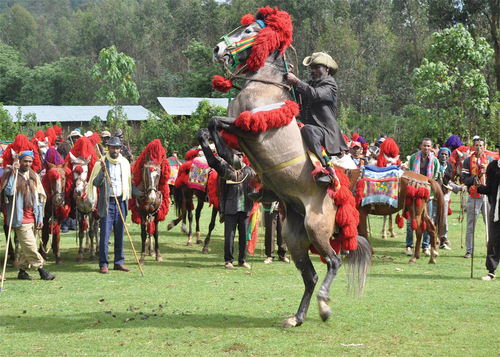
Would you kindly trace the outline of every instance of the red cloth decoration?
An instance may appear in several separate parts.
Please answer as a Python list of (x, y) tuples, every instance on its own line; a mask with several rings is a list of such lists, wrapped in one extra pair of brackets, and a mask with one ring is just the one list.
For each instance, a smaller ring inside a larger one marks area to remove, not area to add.
[[(387, 157), (392, 158), (396, 158), (399, 154), (399, 148), (396, 143), (392, 138), (388, 138), (381, 144), (380, 148), (380, 152), (377, 159), (377, 166), (380, 167), (386, 167), (387, 165), (387, 161), (384, 155), (384, 153)], [(401, 162), (400, 158), (398, 158), (397, 164), (398, 166), (402, 163)]]
[(214, 89), (215, 90), (224, 93), (228, 92), (232, 87), (233, 85), (232, 81), (221, 76), (217, 75), (213, 76), (213, 81), (212, 85)]
[(188, 180), (189, 178), (189, 174), (192, 164), (192, 160), (190, 160), (181, 165), (179, 169), (177, 178), (175, 182), (175, 187), (178, 188), (182, 187), (183, 185), (187, 185)]
[(44, 141), (45, 137), (45, 134), (43, 130), (38, 130), (35, 135), (31, 140), (31, 143), (36, 144), (39, 142), (37, 141)]
[(416, 200), (416, 206), (419, 207), (422, 205), (422, 199), (419, 197), (417, 197)]
[[(254, 229), (251, 233), (251, 239), (247, 244), (247, 250), (249, 254), (253, 256), (255, 251), (258, 235), (259, 220), (257, 220), (256, 225)], [(251, 219), (252, 215), (253, 215), (260, 209), (260, 205), (258, 202), (254, 202), (251, 212), (249, 218), (250, 216), (249, 222)]]
[(189, 161), (193, 160), (195, 158), (199, 155), (199, 149), (192, 149), (186, 153), (186, 160)]
[(354, 133), (351, 138), (351, 141), (358, 141), (356, 140), (360, 135), (358, 133)]
[(400, 229), (404, 227), (404, 218), (399, 215), (399, 212), (396, 217), (396, 223), (398, 227), (399, 229), (400, 227)]
[(244, 15), (241, 20), (241, 24), (247, 26), (256, 21), (254, 15), (250, 14), (252, 13), (247, 13), (249, 14)]
[[(88, 170), (89, 174), (86, 180), (90, 179), (90, 175), (97, 160), (96, 152), (94, 146), (88, 137), (83, 136), (79, 138), (76, 142), (74, 146), (70, 151), (75, 157), (81, 157), (85, 159), (91, 158), (88, 166)], [(71, 162), (71, 158), (68, 154), (64, 160), (68, 163), (68, 167), (71, 173), (73, 170), (73, 165)]]
[(223, 139), (227, 146), (234, 149), (239, 149), (239, 144), (238, 137), (235, 135), (227, 132), (223, 130), (220, 131), (222, 132), (220, 132)]
[(452, 211), (450, 206), (448, 206), (448, 216), (452, 215)]
[(215, 170), (211, 170), (208, 180), (207, 185), (207, 189), (209, 200), (209, 208), (212, 204), (218, 211), (219, 209), (219, 198), (217, 192), (217, 187), (218, 175), (216, 171)]
[(426, 231), (427, 230), (427, 226), (425, 221), (422, 221), (421, 226), (422, 230)]
[(407, 207), (408, 206), (411, 206), (412, 204), (412, 197), (408, 196), (407, 195), (405, 203)]
[(291, 17), (286, 11), (278, 11), (278, 8), (273, 9), (267, 6), (264, 8), (259, 8), (256, 18), (264, 21), (266, 27), (260, 30), (253, 46), (251, 54), (246, 62), (249, 71), (254, 72), (263, 67), (268, 56), (272, 53), (277, 50), (283, 55), (288, 46), (293, 42), (293, 29)]
[(4, 169), (7, 165), (12, 165), (13, 162), (12, 157), (12, 150), (17, 153), (27, 150), (33, 151), (35, 153), (33, 161), (32, 168), (35, 172), (39, 172), (41, 169), (41, 162), (40, 158), (38, 154), (38, 145), (30, 142), (27, 137), (23, 134), (18, 134), (13, 143), (9, 144), (3, 154), (3, 165)]
[(57, 168), (54, 168), (49, 170), (48, 175), (50, 181), (55, 180), (61, 179), (60, 178), (60, 174)]
[(149, 235), (153, 235), (155, 233), (156, 227), (154, 220), (154, 219), (155, 218), (151, 219), (147, 222), (147, 232)]
[(89, 139), (93, 146), (97, 145), (101, 140), (101, 139), (98, 134), (94, 132), (89, 138)]
[(64, 205), (59, 207), (56, 207), (55, 212), (55, 214), (59, 221), (64, 221), (67, 217), (68, 219), (71, 209), (71, 207), (67, 204)]
[(132, 222), (140, 225), (141, 223), (141, 218), (139, 208), (137, 207), (136, 200), (134, 199), (130, 199), (129, 202), (129, 209), (130, 209), (132, 213), (132, 217), (131, 218)]
[(408, 210), (404, 210), (403, 213), (403, 217), (408, 220), (409, 218), (410, 220), (410, 214)]
[(82, 171), (84, 171), (82, 166), (81, 165), (77, 165), (74, 169), (74, 172), (80, 175), (84, 172)]
[(51, 146), (54, 146), (57, 139), (57, 134), (54, 128), (48, 128), (46, 131), (45, 135), (47, 138)]
[(62, 128), (56, 125), (54, 125), (53, 128), (55, 132), (56, 136), (58, 136), (62, 135)]
[(460, 147), (454, 150), (451, 155), (449, 159), (449, 162), (454, 165), (456, 165), (456, 164), (459, 159), (458, 151), (461, 153), (470, 153), (471, 148), (468, 146), (460, 146)]
[(80, 231), (86, 231), (88, 228), (88, 224), (86, 220), (84, 219), (80, 228)]
[(53, 222), (49, 228), (49, 234), (53, 234), (56, 235), (60, 234), (60, 227), (58, 223), (57, 222)]
[(253, 133), (264, 132), (269, 128), (277, 128), (288, 125), (299, 112), (299, 105), (293, 101), (287, 100), (284, 105), (280, 108), (267, 111), (260, 111), (252, 114), (251, 111), (245, 111), (241, 113), (234, 123), (234, 125), (242, 129)]

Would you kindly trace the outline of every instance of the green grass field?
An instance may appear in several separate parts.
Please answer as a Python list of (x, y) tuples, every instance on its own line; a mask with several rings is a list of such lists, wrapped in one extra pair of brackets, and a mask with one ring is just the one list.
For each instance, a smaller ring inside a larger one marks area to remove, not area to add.
[[(33, 281), (16, 280), (18, 270), (8, 267), (3, 291), (0, 295), (0, 355), (7, 356), (227, 356), (312, 356), (335, 355), (378, 356), (498, 356), (500, 352), (500, 330), (498, 319), (500, 314), (499, 281), (483, 282), (485, 253), (484, 224), (478, 223), (473, 279), (471, 279), (471, 260), (464, 259), (465, 249), (461, 249), (461, 226), (456, 220), (458, 209), (457, 203), (452, 203), (454, 215), (449, 218), (452, 251), (441, 251), (436, 265), (428, 265), (428, 258), (421, 258), (414, 267), (408, 265), (409, 257), (405, 257), (404, 229), (397, 229), (398, 238), (380, 239), (382, 217), (371, 217), (372, 241), (375, 252), (363, 299), (353, 299), (348, 293), (344, 266), (332, 284), (330, 304), (334, 312), (326, 323), (320, 320), (315, 296), (312, 301), (306, 321), (298, 328), (280, 329), (281, 322), (296, 312), (304, 289), (300, 274), (293, 265), (277, 261), (267, 265), (263, 263), (263, 229), (260, 234), (255, 255), (246, 260), (253, 266), (251, 271), (241, 268), (223, 269), (223, 226), (218, 223), (213, 234), (209, 254), (201, 254), (201, 246), (186, 247), (187, 238), (178, 227), (167, 233), (167, 223), (173, 216), (173, 211), (160, 227), (162, 264), (148, 256), (142, 278), (126, 237), (126, 265), (132, 269), (129, 273), (112, 271), (107, 275), (99, 274), (97, 262), (90, 262), (76, 263), (75, 231), (61, 236), (63, 265), (55, 265), (53, 254), (45, 268), (59, 276), (48, 282), (37, 279)], [(130, 228), (135, 248), (140, 253), (139, 227), (132, 224)], [(202, 237), (206, 234), (211, 210), (205, 208), (202, 215)], [(315, 255), (313, 261), (321, 282), (325, 275), (325, 267)], [(5, 251), (5, 243), (1, 243), (2, 257)]]

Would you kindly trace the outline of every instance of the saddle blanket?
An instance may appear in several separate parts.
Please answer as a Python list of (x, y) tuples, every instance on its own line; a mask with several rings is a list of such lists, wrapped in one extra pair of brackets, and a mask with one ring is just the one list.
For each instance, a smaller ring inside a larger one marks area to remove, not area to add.
[(379, 170), (373, 171), (365, 166), (362, 179), (364, 182), (362, 195), (361, 206), (369, 205), (373, 203), (377, 204), (387, 204), (395, 208), (398, 208), (398, 201), (399, 179), (404, 171), (397, 168), (393, 168), (389, 170)]
[(169, 184), (167, 185), (175, 185), (175, 180), (177, 179), (179, 168), (179, 166), (176, 161), (175, 163), (169, 160), (168, 159), (171, 170), (170, 172), (170, 176), (167, 183)]
[(188, 188), (192, 188), (197, 189), (203, 192), (207, 191), (206, 190), (206, 186), (211, 168), (209, 166), (205, 158), (206, 157), (196, 157), (193, 161), (189, 175), (188, 182), (187, 184)]

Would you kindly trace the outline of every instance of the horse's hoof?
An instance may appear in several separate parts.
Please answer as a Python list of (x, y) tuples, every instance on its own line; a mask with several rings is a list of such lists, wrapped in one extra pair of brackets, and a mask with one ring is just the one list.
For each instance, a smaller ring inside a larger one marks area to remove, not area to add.
[(300, 326), (301, 324), (301, 322), (300, 324), (295, 316), (294, 317), (284, 320), (281, 325), (281, 328), (285, 328), (292, 327)]
[(436, 264), (436, 260), (433, 258), (431, 258), (429, 262), (429, 264)]
[(90, 261), (98, 261), (99, 260), (97, 256), (93, 255), (94, 256), (90, 256)]
[(12, 268), (16, 268), (15, 269), (19, 268), (19, 261), (15, 261), (12, 265)]
[(387, 235), (385, 234), (383, 234), (382, 237), (382, 239), (387, 239)]
[(319, 313), (322, 320), (324, 322), (328, 319), (332, 312), (331, 308), (323, 301), (318, 301), (319, 309)]
[(200, 239), (201, 240), (197, 240), (197, 244), (200, 245), (204, 244), (202, 243), (204, 242)]
[(139, 264), (141, 265), (145, 265), (145, 253), (141, 253), (141, 258), (139, 260)]
[(187, 228), (186, 224), (183, 223), (181, 227), (181, 231), (185, 234), (189, 234), (189, 230)]
[(409, 265), (413, 265), (416, 264), (416, 258), (414, 257), (410, 259), (409, 264)]
[(157, 254), (156, 257), (156, 261), (159, 262), (163, 262), (163, 260), (160, 254)]
[(201, 239), (201, 232), (196, 232), (197, 242), (198, 246), (199, 245), (203, 244), (203, 241)]
[(391, 233), (391, 238), (396, 238), (397, 236), (395, 233)]
[(191, 247), (193, 245), (192, 241), (188, 241), (187, 244), (188, 247)]
[(173, 221), (172, 221), (168, 224), (167, 229), (167, 230), (171, 230), (175, 225)]
[(63, 263), (63, 261), (61, 260), (57, 260), (56, 263), (58, 265), (62, 265)]
[(76, 261), (81, 263), (82, 261), (83, 263), (83, 256), (78, 256), (76, 260)]
[(149, 251), (149, 256), (151, 257), (155, 257), (155, 255), (156, 255), (154, 251)]
[(432, 250), (431, 251), (434, 257), (439, 257), (439, 255), (438, 251), (432, 248)]
[(203, 247), (202, 252), (204, 254), (208, 254), (209, 250), (208, 247), (204, 246), (206, 247)]

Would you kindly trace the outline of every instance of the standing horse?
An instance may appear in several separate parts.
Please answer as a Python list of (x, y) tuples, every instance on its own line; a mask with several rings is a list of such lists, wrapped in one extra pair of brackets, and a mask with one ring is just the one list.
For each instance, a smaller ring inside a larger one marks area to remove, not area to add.
[[(330, 287), (343, 261), (337, 254), (340, 249), (349, 250), (348, 261), (351, 268), (348, 277), (357, 279), (358, 293), (362, 293), (368, 266), (371, 261), (371, 247), (364, 237), (356, 236), (357, 215), (352, 195), (345, 186), (344, 175), (338, 177), (344, 183), (338, 191), (330, 191), (335, 200), (331, 198), (326, 188), (321, 188), (316, 185), (311, 174), (315, 167), (307, 155), (307, 149), (295, 119), (298, 109), (296, 104), (289, 101), (292, 97), (288, 86), (283, 83), (286, 66), (282, 55), (292, 40), (292, 23), (288, 13), (267, 7), (259, 9), (256, 20), (250, 13), (242, 19), (243, 26), (229, 34), (213, 50), (214, 60), (221, 63), (227, 68), (238, 62), (246, 64), (240, 66), (240, 72), (247, 71), (240, 94), (228, 105), (228, 117), (213, 117), (208, 124), (209, 134), (203, 130), (198, 133), (198, 139), (201, 145), (207, 147), (209, 137), (214, 140), (219, 155), (236, 169), (240, 169), (238, 156), (224, 143), (223, 136), (229, 133), (231, 142), (238, 145), (248, 158), (263, 184), (278, 195), (284, 215), (283, 235), (295, 264), (303, 278), (305, 290), (297, 312), (294, 316), (283, 321), (282, 327), (300, 326), (304, 321), (318, 278), (308, 252), (310, 248), (320, 254), (327, 267), (327, 274), (317, 295), (320, 316), (325, 322), (333, 310), (328, 306)], [(239, 52), (241, 42), (256, 36), (252, 47)], [(225, 81), (220, 78), (213, 83), (220, 88)], [(337, 229), (341, 234), (334, 240), (330, 240)], [(353, 286), (353, 280), (349, 279), (349, 285)], [(332, 248), (332, 241), (337, 252)]]
[[(150, 256), (155, 256), (158, 263), (163, 261), (160, 251), (158, 239), (158, 222), (164, 221), (169, 209), (170, 199), (168, 180), (170, 176), (170, 166), (160, 141), (156, 139), (147, 145), (132, 167), (133, 177), (133, 183), (140, 191), (145, 193), (145, 197), (130, 199), (129, 204), (132, 214), (132, 221), (141, 225), (141, 232), (142, 246), (140, 262), (141, 266), (145, 264), (146, 247), (146, 243), (149, 237), (148, 251)], [(153, 250), (152, 236), (154, 237), (155, 245)]]
[[(90, 251), (90, 261), (97, 261), (98, 259), (96, 252), (99, 246), (98, 241), (98, 233), (99, 221), (96, 215), (96, 210), (97, 200), (90, 197), (97, 198), (97, 188), (94, 187), (95, 194), (91, 195), (87, 195), (89, 164), (91, 160), (91, 155), (86, 160), (82, 157), (75, 157), (71, 152), (69, 153), (72, 165), (72, 171), (74, 183), (74, 192), (73, 197), (75, 204), (79, 226), (79, 247), (77, 261), (82, 263), (84, 251)], [(83, 246), (83, 239), (85, 235), (86, 240), (85, 249)], [(95, 239), (95, 249), (94, 246), (94, 237)], [(86, 233), (88, 228), (88, 236)]]
[(42, 230), (42, 241), (40, 245), (40, 253), (45, 261), (50, 248), (48, 247), (49, 235), (51, 235), (51, 244), (56, 260), (56, 264), (62, 264), (60, 249), (60, 223), (68, 217), (70, 209), (67, 203), (69, 200), (67, 196), (67, 181), (70, 180), (70, 175), (66, 173), (67, 163), (61, 164), (52, 164), (46, 160), (45, 165), (47, 171), (42, 181), (43, 186), (47, 197), (47, 202), (45, 206), (44, 223)]

